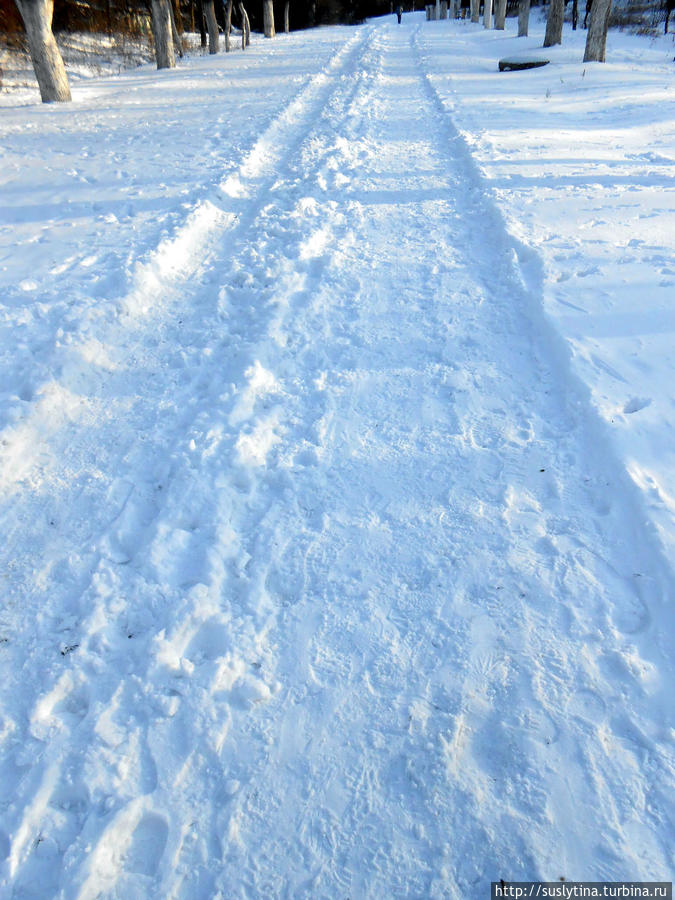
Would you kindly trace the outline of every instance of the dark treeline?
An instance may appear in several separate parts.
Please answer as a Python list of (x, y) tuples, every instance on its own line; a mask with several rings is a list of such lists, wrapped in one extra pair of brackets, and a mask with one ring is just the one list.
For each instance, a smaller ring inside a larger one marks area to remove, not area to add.
[[(150, 0), (54, 0), (53, 32), (68, 32), (83, 31), (137, 34), (150, 34)], [(381, 15), (390, 11), (390, 0), (290, 0), (290, 29), (295, 30), (326, 24), (357, 24), (369, 16)], [(179, 33), (186, 31), (199, 32), (202, 13), (201, 0), (173, 0), (174, 13)], [(23, 23), (13, 0), (0, 0), (0, 35), (19, 38), (24, 34)], [(254, 30), (262, 30), (263, 21), (262, 0), (244, 0)], [(274, 0), (275, 21), (283, 21), (285, 0)], [(224, 3), (215, 1), (215, 10), (221, 28), (225, 26)]]

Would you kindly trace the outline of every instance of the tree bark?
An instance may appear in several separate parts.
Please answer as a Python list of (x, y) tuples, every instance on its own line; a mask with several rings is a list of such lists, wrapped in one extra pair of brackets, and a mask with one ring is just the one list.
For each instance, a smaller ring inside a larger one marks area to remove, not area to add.
[(239, 5), (241, 18), (242, 38), (242, 49), (244, 49), (250, 45), (250, 21), (242, 1)]
[(215, 13), (214, 4), (214, 0), (203, 0), (203, 4), (208, 34), (209, 54), (217, 54), (219, 49), (219, 36), (218, 25)]
[(562, 43), (562, 36), (564, 16), (564, 10), (565, 0), (551, 0), (550, 5), (544, 42), (543, 46), (548, 47)]
[(289, 0), (286, 0), (284, 11), (284, 29), (285, 33), (290, 33), (290, 4)]
[(495, 29), (500, 30), (505, 30), (506, 6), (507, 4), (506, 0), (497, 0), (495, 12)]
[(66, 102), (72, 99), (64, 64), (51, 28), (53, 15), (53, 0), (16, 0), (18, 8), (24, 22), (30, 55), (41, 95), (42, 102)]
[(200, 44), (201, 48), (205, 48), (207, 44), (206, 29), (205, 29), (203, 4), (202, 0), (197, 0), (197, 14), (199, 22), (200, 38)]
[(175, 67), (175, 58), (172, 40), (173, 38), (171, 26), (171, 12), (169, 0), (152, 0), (152, 27), (155, 46), (155, 54), (157, 69), (170, 68)]
[(275, 30), (274, 15), (273, 0), (263, 0), (264, 33), (265, 38), (271, 38), (275, 37)]
[(470, 0), (471, 20), (472, 23), (479, 23), (480, 15), (480, 0)]
[(180, 0), (173, 0), (172, 4), (172, 8), (174, 21), (178, 34), (182, 36), (184, 33), (184, 25), (180, 7)]
[(174, 13), (173, 5), (169, 2), (169, 6), (172, 34), (174, 47), (177, 51), (180, 58), (183, 58), (183, 52), (181, 39), (177, 28)]
[(492, 26), (492, 0), (484, 0), (484, 18), (483, 16), (484, 27), (489, 30)]
[(232, 10), (233, 0), (227, 0), (225, 18), (225, 40), (226, 52), (230, 52), (231, 46), (231, 30)]
[(520, 0), (518, 12), (518, 37), (528, 36), (530, 9), (530, 0)]
[(606, 44), (611, 8), (611, 0), (594, 0), (592, 5), (585, 49), (584, 62), (594, 61), (605, 62)]

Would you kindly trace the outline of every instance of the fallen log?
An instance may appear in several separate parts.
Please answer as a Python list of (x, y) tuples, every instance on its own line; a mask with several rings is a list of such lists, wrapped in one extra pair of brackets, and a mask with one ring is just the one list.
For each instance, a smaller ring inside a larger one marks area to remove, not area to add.
[(540, 67), (549, 64), (550, 60), (542, 58), (526, 58), (506, 58), (499, 60), (499, 71), (516, 71)]

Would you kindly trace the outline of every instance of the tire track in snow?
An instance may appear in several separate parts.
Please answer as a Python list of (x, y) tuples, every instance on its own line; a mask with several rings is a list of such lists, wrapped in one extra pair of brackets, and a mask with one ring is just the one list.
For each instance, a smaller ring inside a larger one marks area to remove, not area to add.
[[(571, 374), (568, 351), (543, 315), (541, 266), (531, 250), (511, 238), (486, 188), (477, 212), (483, 229), (488, 222), (494, 251), (491, 265), (476, 265), (489, 289), (509, 284), (527, 316), (545, 393), (561, 394), (561, 385), (569, 385), (562, 395), (582, 449), (572, 447), (560, 456), (573, 476), (548, 486), (543, 500), (530, 491), (518, 495), (511, 487), (506, 496), (516, 532), (531, 538), (538, 506), (544, 513), (547, 500), (561, 500), (558, 513), (545, 520), (535, 547), (549, 563), (554, 597), (579, 596), (565, 612), (570, 656), (576, 652), (583, 656), (599, 637), (591, 622), (597, 622), (601, 631), (609, 628), (613, 641), (602, 642), (596, 658), (601, 675), (595, 691), (587, 688), (598, 676), (594, 665), (580, 668), (577, 679), (586, 683), (562, 698), (566, 715), (583, 723), (588, 741), (579, 754), (586, 764), (577, 774), (578, 784), (566, 786), (572, 798), (586, 795), (586, 778), (593, 781), (598, 804), (609, 808), (608, 821), (620, 831), (622, 818), (631, 813), (654, 866), (664, 828), (663, 812), (673, 780), (668, 738), (661, 723), (672, 721), (672, 704), (664, 689), (672, 671), (672, 647), (664, 628), (673, 582), (672, 573), (663, 561), (653, 534), (642, 530), (640, 504), (622, 468), (608, 448), (606, 435), (592, 410), (587, 391)], [(427, 90), (467, 183), (484, 184), (465, 144), (453, 124), (428, 72), (422, 71)], [(632, 767), (639, 766), (645, 748), (651, 760), (641, 788), (651, 799), (646, 808), (628, 813), (619, 798), (627, 789), (622, 776), (630, 783)], [(564, 446), (567, 437), (546, 417), (541, 434)], [(617, 877), (622, 865), (616, 859), (597, 866), (602, 877)], [(505, 468), (510, 482), (520, 478), (528, 453)], [(568, 677), (559, 645), (549, 655), (559, 677)], [(533, 610), (526, 610), (535, 629), (543, 625)], [(604, 751), (597, 758), (592, 750), (599, 736)], [(617, 744), (621, 747), (619, 773), (613, 753)], [(598, 598), (591, 613), (584, 607), (594, 594)], [(422, 60), (421, 40), (413, 42)], [(622, 701), (615, 698), (618, 684)]]
[[(577, 476), (548, 487), (548, 496), (561, 498), (560, 511), (547, 519), (536, 547), (548, 561), (554, 597), (577, 594), (579, 599), (565, 611), (566, 631), (570, 639), (569, 654), (595, 651), (592, 664), (582, 668), (580, 681), (586, 682), (563, 698), (555, 691), (568, 716), (582, 724), (589, 743), (577, 751), (584, 762), (576, 786), (565, 785), (572, 798), (586, 795), (588, 778), (597, 793), (596, 803), (607, 809), (607, 826), (617, 845), (625, 840), (620, 833), (630, 818), (653, 868), (666, 870), (656, 859), (673, 820), (666, 812), (673, 787), (672, 725), (675, 711), (667, 686), (673, 676), (673, 643), (668, 631), (674, 584), (672, 569), (664, 559), (658, 535), (646, 520), (641, 499), (624, 468), (611, 449), (606, 429), (595, 411), (587, 389), (573, 373), (569, 350), (544, 314), (543, 266), (533, 250), (511, 235), (492, 195), (434, 82), (433, 74), (426, 69), (421, 30), (412, 38), (425, 87), (468, 183), (480, 184), (484, 197), (478, 208), (482, 226), (489, 223), (496, 259), (503, 263), (496, 278), (488, 266), (482, 266), (488, 288), (505, 273), (529, 321), (544, 389), (552, 394), (567, 384), (565, 400), (580, 439), (581, 450), (563, 452), (562, 460)], [(525, 535), (532, 535), (532, 512), (541, 498), (509, 491), (509, 513)], [(623, 870), (617, 860), (597, 867), (602, 877), (615, 878)], [(565, 667), (559, 645), (551, 654), (558, 686)], [(542, 433), (564, 446), (566, 436), (546, 420)], [(650, 798), (634, 810), (627, 798), (631, 790)], [(522, 458), (506, 468), (511, 481), (522, 475)], [(632, 768), (644, 769), (644, 778), (639, 787), (631, 777)], [(594, 741), (599, 740), (604, 752), (594, 755)], [(599, 638), (609, 630), (613, 640)], [(537, 616), (528, 611), (538, 628)]]
[[(149, 749), (149, 722), (118, 723), (127, 708), (148, 707), (147, 690), (132, 668), (147, 649), (142, 637), (168, 600), (159, 572), (173, 589), (187, 591), (184, 616), (200, 607), (193, 633), (175, 637), (181, 652), (208, 662), (226, 657), (232, 638), (200, 592), (199, 566), (210, 566), (193, 534), (209, 506), (203, 495), (195, 498), (192, 441), (206, 437), (199, 427), (213, 369), (212, 350), (220, 345), (202, 326), (222, 326), (212, 278), (222, 264), (225, 234), (234, 245), (250, 241), (248, 230), (280, 170), (369, 37), (368, 30), (358, 33), (263, 136), (240, 166), (242, 191), (233, 199), (224, 191), (217, 206), (204, 203), (172, 240), (161, 245), (123, 305), (120, 324), (102, 319), (87, 328), (97, 338), (75, 349), (70, 364), (34, 409), (15, 442), (24, 448), (32, 440), (51, 455), (46, 459), (17, 460), (19, 471), (4, 470), (7, 488), (15, 481), (33, 490), (15, 537), (23, 539), (30, 514), (37, 555), (46, 516), (59, 529), (63, 550), (48, 544), (44, 557), (65, 559), (60, 572), (45, 571), (30, 604), (15, 610), (27, 622), (38, 620), (33, 652), (23, 669), (17, 662), (14, 672), (24, 681), (15, 699), (24, 703), (29, 690), (36, 699), (27, 730), (16, 738), (23, 748), (4, 760), (3, 773), (13, 801), (8, 826), (7, 876), (19, 886), (41, 878), (45, 891), (60, 884), (54, 840), (63, 854), (68, 883), (84, 897), (102, 883), (112, 885), (123, 868), (152, 879), (157, 871), (139, 871), (135, 842), (155, 844), (159, 865), (162, 827), (148, 805), (137, 800), (153, 794), (158, 784), (158, 765)], [(251, 316), (250, 329), (221, 386), (234, 396), (247, 385), (249, 399), (237, 404), (230, 417), (235, 427), (243, 425), (265, 388), (256, 383), (254, 362), (246, 348), (266, 326)], [(95, 764), (96, 753), (81, 752), (88, 747), (111, 759), (128, 740), (139, 771), (96, 797), (87, 786), (87, 767)], [(264, 682), (247, 675), (239, 658), (229, 657), (219, 676), (223, 694), (246, 708), (270, 694)], [(228, 547), (212, 567), (244, 569), (248, 556), (239, 546), (226, 510), (212, 524)], [(114, 435), (115, 415), (128, 414), (138, 419), (137, 442), (127, 446)], [(221, 498), (221, 506), (244, 507), (256, 481), (243, 473), (233, 497)], [(179, 695), (170, 676), (168, 689), (156, 700), (159, 716), (173, 716)], [(121, 578), (119, 573), (146, 553), (155, 554), (149, 572)], [(54, 634), (62, 634), (61, 660), (37, 665)], [(81, 871), (79, 849), (99, 841), (102, 833), (111, 838)], [(50, 483), (75, 507), (72, 515), (53, 493), (40, 498), (40, 482)], [(41, 828), (54, 834), (44, 865), (37, 861), (35, 847), (42, 847)], [(191, 307), (207, 316), (191, 334), (182, 318)], [(246, 647), (260, 640), (264, 631), (246, 622), (242, 627)], [(46, 616), (35, 612), (46, 586), (53, 592)], [(11, 565), (20, 576), (33, 562), (16, 554)], [(204, 457), (216, 451), (219, 435), (209, 432)], [(29, 583), (15, 581), (16, 596), (29, 600)], [(185, 746), (178, 733), (164, 734), (160, 729), (153, 739), (173, 738), (176, 747)], [(10, 635), (27, 631), (7, 617), (5, 628)], [(214, 736), (216, 745), (227, 729), (227, 715)], [(176, 416), (174, 392), (187, 400)], [(79, 487), (75, 498), (67, 481), (74, 476)], [(15, 729), (22, 717), (18, 706), (12, 710)], [(165, 652), (167, 669), (172, 672), (172, 649)], [(125, 792), (136, 812), (128, 818)], [(140, 391), (140, 403), (125, 393)], [(129, 653), (132, 639), (143, 647)], [(65, 460), (68, 470), (58, 471), (59, 460)]]
[[(378, 30), (375, 42), (363, 42), (359, 78), (340, 81), (298, 128), (276, 134), (296, 148), (271, 162), (266, 148), (252, 162), (240, 197), (231, 198), (241, 222), (231, 233), (231, 276), (218, 271), (225, 250), (217, 248), (188, 297), (204, 321), (170, 321), (154, 349), (136, 344), (137, 359), (174, 360), (176, 380), (152, 424), (175, 448), (159, 474), (153, 464), (166, 448), (150, 433), (111, 488), (119, 513), (83, 604), (94, 607), (81, 626), (70, 624), (64, 651), (79, 631), (87, 641), (66, 655), (68, 676), (34, 707), (33, 726), (48, 750), (34, 769), (22, 824), (24, 885), (38, 876), (70, 896), (222, 896), (459, 896), (484, 891), (490, 866), (550, 876), (563, 855), (572, 870), (592, 851), (575, 846), (559, 811), (579, 820), (579, 784), (573, 779), (568, 800), (552, 769), (592, 775), (585, 816), (607, 799), (605, 784), (623, 787), (602, 825), (619, 832), (635, 801), (666, 817), (663, 797), (637, 769), (631, 780), (609, 777), (596, 743), (624, 774), (638, 754), (648, 772), (659, 774), (659, 740), (618, 726), (605, 696), (629, 710), (654, 683), (654, 673), (618, 634), (609, 612), (614, 598), (597, 579), (595, 553), (607, 559), (608, 527), (595, 519), (607, 496), (596, 454), (591, 453), (583, 498), (570, 475), (579, 456), (574, 430), (580, 422), (560, 399), (559, 375), (546, 361), (531, 362), (542, 335), (501, 300), (505, 292), (517, 307), (524, 297), (506, 262), (491, 278), (475, 278), (492, 257), (462, 253), (482, 231), (481, 185), (446, 160), (442, 131), (398, 31)], [(647, 827), (637, 842), (658, 867), (661, 851)], [(631, 598), (620, 575), (610, 589), (626, 605)], [(33, 738), (16, 763), (35, 765)], [(192, 394), (179, 423), (171, 409)], [(586, 520), (591, 531), (581, 546), (576, 534)], [(60, 845), (67, 846), (61, 876), (56, 865)], [(505, 373), (519, 352), (523, 371)], [(532, 386), (534, 370), (552, 397)], [(616, 874), (617, 861), (607, 851), (607, 873)], [(522, 657), (523, 644), (541, 657)]]
[[(383, 28), (372, 45), (385, 55), (370, 65), (386, 77), (363, 82), (349, 109), (362, 117), (342, 119), (343, 103), (312, 149), (326, 160), (311, 207), (324, 233), (343, 232), (342, 208), (348, 209), (350, 233), (340, 250), (330, 246), (306, 304), (297, 306), (285, 339), (297, 362), (295, 390), (286, 399), (302, 426), (285, 434), (281, 451), (307, 461), (294, 472), (284, 543), (276, 548), (267, 585), (284, 607), (271, 639), (278, 644), (282, 703), (264, 709), (271, 749), (260, 748), (251, 788), (236, 797), (238, 830), (221, 883), (239, 882), (248, 896), (464, 896), (485, 890), (494, 871), (517, 877), (631, 877), (635, 870), (667, 872), (668, 794), (673, 778), (659, 709), (668, 714), (667, 673), (648, 658), (649, 624), (633, 571), (641, 571), (657, 590), (648, 605), (656, 610), (667, 579), (652, 548), (631, 524), (633, 509), (626, 495), (614, 496), (607, 519), (607, 496), (624, 485), (600, 448), (585, 404), (555, 358), (555, 345), (524, 289), (485, 192), (407, 51)], [(487, 221), (498, 238), (497, 252), (483, 249)], [(636, 845), (625, 845), (625, 823), (632, 818)], [(420, 245), (417, 225), (426, 219), (431, 226)]]

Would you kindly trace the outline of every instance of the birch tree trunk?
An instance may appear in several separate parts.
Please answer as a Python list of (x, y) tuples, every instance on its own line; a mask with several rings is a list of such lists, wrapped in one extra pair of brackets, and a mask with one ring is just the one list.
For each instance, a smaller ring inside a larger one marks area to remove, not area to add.
[(17, 6), (24, 22), (30, 54), (43, 103), (56, 102), (66, 102), (72, 99), (64, 64), (51, 28), (53, 15), (53, 0), (16, 0)]
[(285, 33), (290, 33), (290, 4), (289, 0), (286, 0), (284, 11), (284, 29)]
[(157, 69), (170, 68), (175, 67), (175, 60), (171, 22), (171, 12), (169, 0), (152, 0), (152, 28), (155, 46), (155, 54)]
[(564, 14), (564, 8), (565, 0), (551, 0), (550, 5), (544, 42), (543, 46), (548, 47), (562, 43), (562, 37)]
[(480, 0), (470, 0), (471, 20), (472, 23), (479, 23), (480, 15)]
[(241, 18), (242, 38), (242, 49), (245, 49), (250, 43), (250, 21), (242, 1), (239, 5)]
[(520, 0), (518, 11), (518, 37), (528, 36), (530, 9), (530, 0)]
[(492, 26), (492, 0), (484, 0), (484, 14), (483, 21), (485, 29), (490, 29)]
[(585, 49), (584, 62), (594, 61), (605, 62), (606, 44), (611, 8), (611, 0), (593, 0), (590, 17)]
[(264, 35), (267, 38), (273, 38), (275, 34), (274, 12), (273, 5), (273, 0), (263, 0)]
[(500, 30), (505, 30), (505, 26), (506, 10), (507, 0), (497, 0), (495, 14), (495, 29)]
[(226, 52), (230, 52), (231, 46), (231, 30), (232, 10), (233, 0), (228, 0), (226, 5), (225, 22), (225, 44)]
[(207, 25), (209, 54), (217, 54), (219, 49), (219, 36), (218, 25), (215, 13), (214, 4), (214, 0), (203, 0), (203, 7)]

